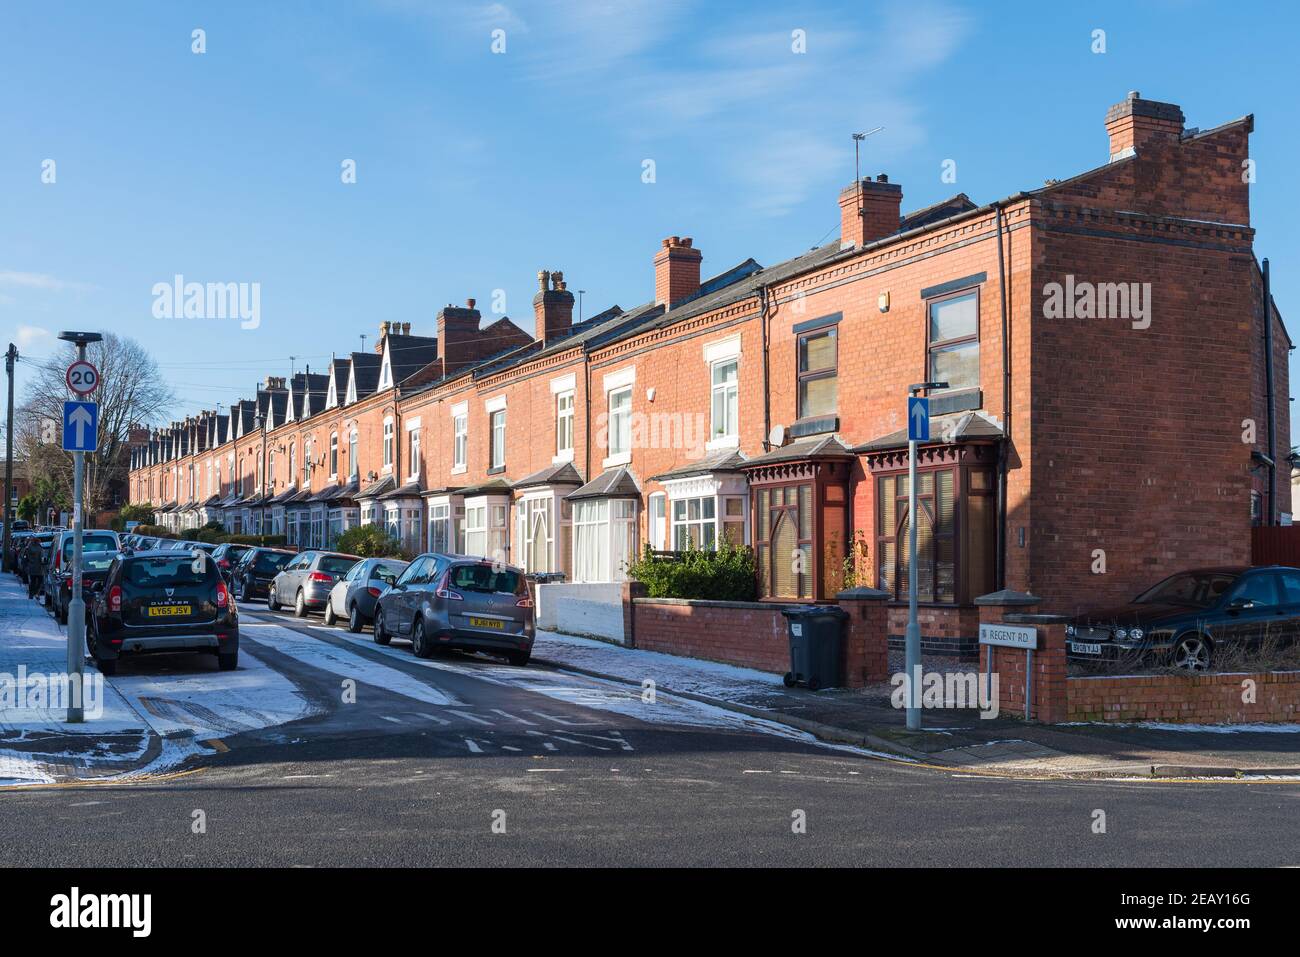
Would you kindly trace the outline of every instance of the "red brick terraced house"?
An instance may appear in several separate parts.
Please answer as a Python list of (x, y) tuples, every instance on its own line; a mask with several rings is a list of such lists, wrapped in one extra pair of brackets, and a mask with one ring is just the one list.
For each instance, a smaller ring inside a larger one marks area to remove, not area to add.
[(375, 351), (335, 358), (327, 373), (268, 379), (253, 399), (160, 429), (134, 454), (130, 500), (154, 503), (177, 529), (219, 517), (233, 530), (266, 529), (303, 545), (326, 546), (358, 522), (384, 524), (409, 548), (505, 555), (531, 572), (562, 571), (570, 581), (617, 581), (638, 551), (744, 541), (757, 551), (761, 598), (781, 602), (826, 600), (841, 587), (850, 542), (866, 545), (869, 579), (895, 596), (890, 632), (901, 635), (907, 587), (906, 392), (912, 382), (948, 381), (932, 399), (932, 439), (919, 454), (918, 579), (925, 647), (968, 651), (979, 629), (973, 598), (1005, 587), (1036, 594), (1055, 612), (1123, 599), (1179, 567), (1249, 563), (1251, 526), (1289, 517), (1289, 340), (1253, 248), (1248, 186), (1250, 115), (1207, 130), (1186, 129), (1181, 108), (1131, 95), (1107, 112), (1104, 163), (1080, 174), (980, 206), (963, 194), (903, 215), (901, 187), (881, 174), (840, 192), (841, 239), (771, 267), (749, 260), (702, 280), (702, 253), (688, 237), (666, 238), (653, 257), (654, 299), (630, 309), (614, 306), (577, 324), (563, 273), (540, 271), (531, 333), (502, 318), (484, 327), (474, 301), (441, 310), (429, 335), (384, 322)]

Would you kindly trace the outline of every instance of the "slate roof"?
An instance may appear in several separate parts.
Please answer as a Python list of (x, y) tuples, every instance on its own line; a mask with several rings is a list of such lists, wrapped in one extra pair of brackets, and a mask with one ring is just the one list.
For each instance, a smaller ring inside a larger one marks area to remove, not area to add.
[(412, 480), (399, 487), (387, 492), (380, 496), (381, 500), (390, 500), (402, 498), (413, 498), (422, 496), (423, 490), (419, 480)]
[[(382, 357), (375, 353), (353, 352), (351, 358), (352, 374), (355, 380), (357, 401), (374, 393), (378, 384), (382, 363)], [(341, 399), (346, 397), (347, 384), (343, 383), (344, 395)]]
[(310, 497), (310, 501), (314, 503), (319, 502), (332, 502), (342, 499), (354, 498), (358, 491), (359, 483), (356, 479), (346, 484), (336, 484), (328, 486)]
[(390, 476), (386, 476), (376, 481), (371, 483), (363, 488), (355, 497), (359, 499), (363, 498), (367, 499), (376, 498), (392, 489), (396, 486), (395, 480)]
[(715, 452), (700, 459), (683, 464), (658, 475), (650, 477), (654, 481), (667, 481), (710, 474), (728, 472), (740, 472), (740, 466), (746, 462), (746, 457), (736, 449), (728, 449)]
[(508, 494), (511, 490), (511, 484), (508, 480), (498, 477), (475, 485), (462, 488), (459, 494), (465, 497), (498, 494)]
[[(917, 444), (921, 446), (979, 441), (1000, 441), (1004, 436), (1002, 426), (982, 412), (976, 410), (931, 417), (930, 423), (931, 440)], [(861, 453), (883, 451), (908, 446), (908, 429), (903, 428), (857, 446), (852, 451)]]
[(839, 439), (838, 434), (804, 439), (776, 449), (747, 461), (743, 464), (743, 469), (747, 469), (786, 462), (822, 459), (841, 459), (853, 457), (853, 452)]
[(393, 382), (399, 384), (404, 380), (414, 375), (438, 358), (438, 342), (437, 337), (404, 335), (395, 335), (390, 332), (386, 337), (385, 341), (391, 368)]
[(605, 498), (640, 498), (640, 490), (630, 471), (625, 467), (619, 467), (606, 471), (567, 496), (568, 499)]
[(545, 485), (569, 485), (580, 486), (584, 483), (581, 475), (571, 462), (566, 462), (556, 465), (551, 465), (530, 475), (513, 484), (513, 488), (520, 489)]

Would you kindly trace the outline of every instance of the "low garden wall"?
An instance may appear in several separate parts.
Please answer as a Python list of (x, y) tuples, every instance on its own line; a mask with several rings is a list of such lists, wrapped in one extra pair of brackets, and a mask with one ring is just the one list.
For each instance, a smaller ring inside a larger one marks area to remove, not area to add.
[(537, 610), (536, 622), (539, 629), (608, 640), (621, 644), (625, 642), (622, 602), (623, 587), (621, 583), (551, 583), (536, 586)]
[(1300, 722), (1300, 672), (1263, 672), (1190, 675), (1162, 674), (1144, 675), (1071, 677), (1068, 681), (1068, 721), (1097, 721), (1228, 724)]

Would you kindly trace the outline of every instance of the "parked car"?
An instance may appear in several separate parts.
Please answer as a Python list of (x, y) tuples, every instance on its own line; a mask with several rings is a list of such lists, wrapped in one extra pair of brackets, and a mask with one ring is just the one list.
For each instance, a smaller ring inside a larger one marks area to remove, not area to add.
[(240, 601), (251, 601), (267, 595), (271, 583), (282, 568), (295, 557), (295, 552), (289, 549), (258, 547), (245, 549), (229, 575), (236, 599)]
[(1078, 661), (1136, 664), (1155, 661), (1193, 672), (1206, 672), (1227, 650), (1249, 651), (1260, 646), (1267, 638), (1289, 643), (1300, 637), (1300, 569), (1281, 566), (1251, 568), (1225, 567), (1184, 571), (1170, 576), (1124, 605), (1081, 614), (1066, 625), (1067, 658)]
[(5, 566), (14, 571), (20, 580), (25, 581), (25, 573), (21, 557), (25, 550), (27, 542), (35, 533), (27, 530), (11, 532), (9, 549), (5, 559)]
[(296, 617), (305, 617), (309, 611), (318, 611), (324, 609), (334, 584), (350, 570), (354, 564), (361, 560), (359, 556), (320, 550), (310, 550), (301, 553), (284, 566), (274, 578), (268, 591), (268, 607), (273, 611), (278, 611), (282, 605), (292, 605)]
[(232, 543), (220, 543), (212, 553), (212, 557), (222, 572), (228, 575), (232, 572), (244, 554), (251, 550), (252, 546)]
[(356, 633), (373, 620), (376, 601), (385, 589), (395, 583), (408, 566), (408, 562), (390, 558), (370, 558), (359, 562), (332, 588), (323, 612), (325, 624), (332, 625), (340, 618), (347, 619), (349, 630)]
[(114, 674), (121, 656), (131, 654), (166, 653), (191, 651), (214, 653), (221, 670), (235, 670), (238, 662), (238, 612), (224, 579), (211, 559), (202, 550), (187, 553), (169, 549), (115, 556), (104, 581), (95, 585), (94, 602), (88, 615), (87, 648), (103, 674)]
[(415, 655), (428, 658), (438, 650), (454, 648), (483, 651), (504, 656), (514, 665), (527, 665), (535, 636), (533, 600), (523, 570), (510, 566), (497, 565), (481, 558), (431, 553), (419, 555), (378, 599), (374, 622), (374, 641), (385, 646), (393, 637), (410, 638)]
[[(54, 542), (45, 578), (46, 607), (61, 624), (66, 624), (72, 588), (72, 567), (75, 533), (69, 529), (58, 534)], [(103, 580), (114, 558), (121, 549), (117, 533), (110, 530), (83, 530), (82, 555), (82, 577), (83, 599), (89, 603), (89, 591), (95, 582)]]

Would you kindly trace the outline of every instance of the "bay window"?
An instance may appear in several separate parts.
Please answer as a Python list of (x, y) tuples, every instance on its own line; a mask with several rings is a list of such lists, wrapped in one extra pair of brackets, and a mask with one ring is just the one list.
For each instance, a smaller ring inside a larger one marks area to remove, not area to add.
[(715, 549), (716, 533), (716, 499), (712, 496), (696, 498), (674, 500), (673, 505), (673, 550), (703, 549), (710, 550)]
[(632, 499), (592, 498), (574, 500), (572, 513), (574, 582), (610, 582), (625, 580), (627, 566), (636, 556), (636, 501)]

